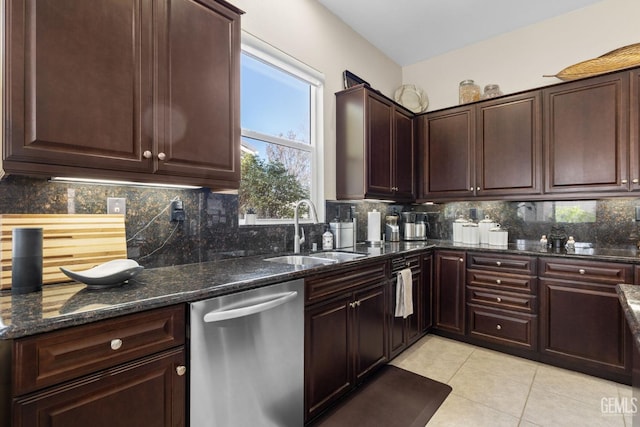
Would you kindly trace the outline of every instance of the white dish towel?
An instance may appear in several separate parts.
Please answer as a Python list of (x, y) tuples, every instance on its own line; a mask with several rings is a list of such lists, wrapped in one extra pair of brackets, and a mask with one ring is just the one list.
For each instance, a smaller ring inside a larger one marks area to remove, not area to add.
[(412, 273), (410, 268), (406, 268), (397, 273), (396, 301), (395, 316), (406, 318), (413, 313), (412, 283)]

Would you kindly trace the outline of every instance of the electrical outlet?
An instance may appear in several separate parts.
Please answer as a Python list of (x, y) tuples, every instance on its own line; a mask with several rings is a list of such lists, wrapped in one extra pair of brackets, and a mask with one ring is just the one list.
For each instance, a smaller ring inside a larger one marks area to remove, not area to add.
[(126, 215), (126, 198), (116, 198), (109, 197), (107, 200), (107, 214), (119, 214)]
[(176, 221), (180, 222), (185, 221), (186, 215), (183, 202), (180, 200), (175, 200), (171, 202), (170, 215), (170, 222)]

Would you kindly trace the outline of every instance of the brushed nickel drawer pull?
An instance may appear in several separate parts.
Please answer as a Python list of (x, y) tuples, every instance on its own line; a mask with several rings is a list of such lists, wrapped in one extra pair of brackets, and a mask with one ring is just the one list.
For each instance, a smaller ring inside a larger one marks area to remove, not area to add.
[(583, 269), (579, 269), (579, 273), (582, 275), (584, 275), (586, 272), (587, 271)]
[(502, 299), (499, 297), (496, 298), (496, 299), (498, 303), (502, 302)]
[(183, 376), (186, 372), (186, 366), (180, 365), (176, 367), (176, 372), (178, 376)]
[(497, 330), (501, 330), (502, 328), (500, 324), (499, 323), (496, 327)]
[(112, 350), (117, 350), (121, 348), (123, 343), (121, 339), (113, 339), (112, 341), (111, 339), (110, 345)]
[(501, 266), (501, 262), (499, 261), (497, 261), (496, 264), (497, 266)]
[(497, 279), (496, 282), (498, 285), (501, 284), (501, 280), (499, 279)]

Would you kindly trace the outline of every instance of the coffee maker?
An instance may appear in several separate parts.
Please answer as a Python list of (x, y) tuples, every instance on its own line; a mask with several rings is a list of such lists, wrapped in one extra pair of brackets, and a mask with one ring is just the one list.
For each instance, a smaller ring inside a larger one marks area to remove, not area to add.
[(415, 240), (427, 240), (429, 226), (427, 220), (427, 213), (416, 213), (415, 232)]
[(400, 239), (400, 234), (399, 225), (397, 224), (398, 218), (397, 214), (392, 215), (387, 215), (385, 219), (385, 240), (389, 242), (398, 242)]
[(402, 223), (401, 227), (402, 233), (402, 240), (407, 241), (423, 241), (427, 239), (427, 233), (428, 227), (426, 213), (420, 212), (402, 212)]
[(402, 233), (402, 239), (406, 241), (411, 241), (415, 240), (416, 235), (416, 231), (415, 226), (416, 217), (415, 212), (402, 212), (402, 227), (401, 225)]

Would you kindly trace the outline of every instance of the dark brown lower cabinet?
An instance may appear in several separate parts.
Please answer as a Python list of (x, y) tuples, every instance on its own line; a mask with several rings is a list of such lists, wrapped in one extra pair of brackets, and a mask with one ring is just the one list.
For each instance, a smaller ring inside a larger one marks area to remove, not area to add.
[(624, 264), (542, 258), (539, 260), (540, 284), (540, 325), (541, 329), (540, 356), (542, 361), (568, 368), (626, 383), (630, 382), (632, 351), (631, 336), (615, 288), (616, 283), (630, 283), (632, 276), (632, 265)]
[(437, 331), (457, 335), (465, 335), (465, 297), (464, 293), (465, 285), (465, 252), (461, 251), (436, 251), (435, 256), (434, 303), (435, 303), (434, 318), (434, 327)]
[(175, 367), (186, 364), (183, 347), (150, 357), (73, 382), (30, 395), (18, 398), (14, 402), (14, 426), (62, 427), (85, 426), (123, 427), (134, 426), (185, 426), (185, 378), (176, 374)]
[(386, 303), (387, 284), (385, 280), (371, 286), (341, 295), (336, 298), (307, 307), (305, 314), (305, 420), (309, 421), (334, 403), (339, 398), (349, 391), (365, 377), (387, 362)]
[(537, 346), (538, 328), (537, 316), (514, 312), (510, 310), (493, 309), (483, 306), (468, 304), (469, 336), (500, 345), (529, 350), (535, 350)]
[(186, 394), (185, 311), (184, 304), (142, 312), (18, 339), (13, 342), (12, 380), (12, 421), (5, 417), (0, 423), (17, 427), (113, 427), (148, 426), (169, 427), (186, 425)]
[(390, 305), (388, 310), (390, 321), (389, 336), (390, 334), (390, 359), (392, 359), (420, 338), (423, 330), (422, 325), (423, 308), (425, 304), (425, 293), (420, 255), (415, 255), (406, 258), (406, 262), (412, 271), (412, 282), (413, 313), (406, 318), (395, 316), (395, 309), (397, 302), (397, 275), (392, 275), (389, 288), (389, 297)]

